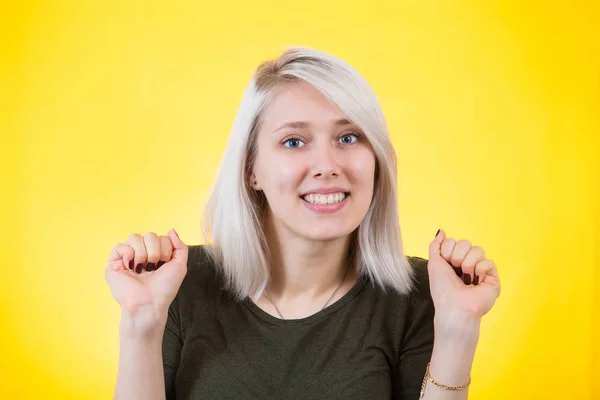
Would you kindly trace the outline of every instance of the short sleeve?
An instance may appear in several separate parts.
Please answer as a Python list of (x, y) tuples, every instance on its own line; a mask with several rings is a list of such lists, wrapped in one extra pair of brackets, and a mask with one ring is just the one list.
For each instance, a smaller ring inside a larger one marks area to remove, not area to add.
[(434, 313), (434, 306), (430, 292), (427, 268), (428, 261), (421, 258), (413, 257), (416, 270), (416, 284), (410, 295), (409, 306), (405, 328), (400, 349), (400, 353), (396, 368), (393, 385), (393, 399), (398, 400), (417, 400), (420, 394), (421, 386), (425, 374), (427, 363), (431, 360), (434, 338), (434, 327), (433, 323)]
[(166, 400), (175, 400), (175, 380), (181, 356), (183, 344), (179, 314), (177, 306), (177, 299), (175, 299), (169, 307), (167, 320), (163, 337), (162, 350), (163, 364), (166, 396)]

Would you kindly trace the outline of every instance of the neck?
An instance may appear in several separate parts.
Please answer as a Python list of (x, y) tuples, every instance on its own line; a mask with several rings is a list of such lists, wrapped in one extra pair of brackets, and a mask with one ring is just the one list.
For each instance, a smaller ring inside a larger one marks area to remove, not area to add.
[[(324, 241), (312, 240), (295, 236), (287, 233), (285, 228), (268, 222), (266, 231), (271, 255), (270, 263), (271, 267), (271, 279), (268, 287), (271, 294), (280, 299), (308, 298), (317, 298), (331, 293), (341, 282), (349, 266), (347, 257), (350, 240), (350, 235), (342, 238)], [(347, 275), (352, 275), (350, 270)]]

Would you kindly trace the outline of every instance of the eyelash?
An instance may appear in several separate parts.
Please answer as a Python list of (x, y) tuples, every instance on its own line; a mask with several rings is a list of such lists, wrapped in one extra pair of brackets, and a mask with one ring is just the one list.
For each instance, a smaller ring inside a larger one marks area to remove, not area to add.
[[(353, 132), (348, 132), (343, 134), (338, 137), (338, 142), (340, 138), (347, 136), (355, 136), (356, 138), (356, 142), (347, 145), (351, 145), (356, 143), (361, 138), (361, 134), (357, 132), (351, 131)], [(292, 135), (289, 136), (283, 139), (281, 143), (285, 146), (285, 142), (286, 143), (291, 140), (296, 140), (304, 142), (303, 140), (296, 136)]]

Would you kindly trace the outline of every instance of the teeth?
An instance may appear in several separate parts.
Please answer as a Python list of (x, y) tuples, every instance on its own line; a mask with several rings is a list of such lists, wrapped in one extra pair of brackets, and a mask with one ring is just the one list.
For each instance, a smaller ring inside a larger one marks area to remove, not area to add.
[(303, 199), (308, 202), (312, 204), (326, 205), (339, 203), (339, 202), (343, 201), (346, 196), (345, 193), (334, 193), (330, 194), (309, 194), (304, 196)]

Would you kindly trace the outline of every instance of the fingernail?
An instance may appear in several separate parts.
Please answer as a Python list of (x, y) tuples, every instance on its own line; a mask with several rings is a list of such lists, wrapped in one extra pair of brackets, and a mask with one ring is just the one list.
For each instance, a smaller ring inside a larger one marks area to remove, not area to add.
[(163, 261), (159, 261), (157, 265), (156, 269), (158, 269), (163, 265), (166, 263)]
[(148, 263), (146, 267), (146, 270), (149, 271), (153, 271), (155, 268), (155, 263)]
[(437, 229), (439, 230), (437, 231), (435, 237), (437, 237), (441, 229)]
[(134, 261), (132, 258), (129, 262), (129, 265), (128, 266), (130, 270), (133, 270), (134, 265)]
[(479, 281), (479, 275), (475, 275), (474, 278), (473, 283), (474, 285), (478, 285)]
[(177, 237), (179, 238), (179, 236), (175, 229), (173, 227), (173, 230)]
[(464, 274), (463, 279), (464, 283), (467, 285), (471, 284), (471, 278), (470, 274)]
[(463, 273), (461, 268), (459, 267), (454, 267), (453, 265), (453, 268), (458, 277), (462, 277)]
[(143, 267), (143, 263), (138, 263), (135, 269), (135, 272), (139, 274), (142, 272)]

